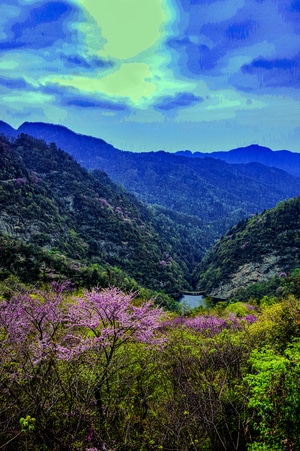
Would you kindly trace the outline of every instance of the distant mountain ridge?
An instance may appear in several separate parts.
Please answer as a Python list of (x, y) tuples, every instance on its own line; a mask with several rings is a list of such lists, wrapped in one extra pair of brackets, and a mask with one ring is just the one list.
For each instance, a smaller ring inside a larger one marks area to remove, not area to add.
[(253, 144), (245, 147), (241, 147), (227, 151), (217, 151), (209, 153), (185, 151), (179, 151), (175, 153), (178, 155), (194, 158), (202, 158), (209, 157), (223, 160), (231, 164), (243, 164), (255, 162), (263, 164), (267, 166), (274, 167), (281, 169), (295, 176), (300, 177), (300, 154), (285, 150), (280, 150), (274, 151), (267, 147), (261, 146), (257, 144)]
[[(16, 136), (21, 133), (25, 133), (38, 138), (43, 139), (47, 142), (55, 142), (74, 157), (77, 161), (85, 167), (91, 168), (95, 168), (100, 159), (111, 158), (112, 154), (123, 152), (101, 139), (76, 133), (64, 126), (39, 122), (25, 122), (17, 129), (15, 129), (5, 122), (0, 121), (0, 133), (10, 136)], [(219, 159), (231, 164), (244, 164), (256, 162), (264, 165), (281, 169), (300, 178), (300, 154), (286, 150), (278, 150), (274, 151), (267, 147), (256, 144), (252, 144), (248, 146), (240, 147), (226, 151), (203, 152), (199, 151), (192, 152), (189, 150), (177, 151), (172, 155), (182, 156), (192, 158), (210, 158)], [(88, 152), (88, 158), (84, 158), (81, 151), (77, 148), (88, 142), (92, 148)], [(99, 151), (99, 155), (93, 159), (92, 154)], [(157, 154), (163, 151), (151, 152)], [(124, 151), (125, 154), (132, 153)]]
[(3, 134), (9, 136), (17, 136), (18, 134), (18, 130), (15, 129), (8, 124), (3, 121), (0, 120), (0, 134)]
[[(41, 139), (48, 143), (52, 142), (56, 144), (75, 158), (78, 163), (89, 169), (100, 168), (96, 164), (99, 156), (102, 159), (110, 158), (120, 151), (100, 138), (96, 138), (75, 133), (64, 126), (37, 122), (37, 123), (24, 122), (18, 129), (13, 129), (10, 125), (0, 121), (0, 134), (15, 137), (22, 133)], [(92, 154), (97, 156), (94, 162), (92, 158)], [(84, 154), (86, 151), (86, 158)]]

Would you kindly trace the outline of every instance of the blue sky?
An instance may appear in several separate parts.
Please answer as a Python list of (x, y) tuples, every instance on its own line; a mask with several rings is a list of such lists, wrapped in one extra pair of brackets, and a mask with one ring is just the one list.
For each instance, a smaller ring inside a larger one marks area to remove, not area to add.
[(77, 132), (102, 138), (121, 149), (137, 151), (189, 149), (193, 151), (205, 151), (224, 150), (256, 143), (278, 149), (300, 150), (300, 0), (70, 0), (64, 1), (2, 0), (0, 20), (0, 71), (1, 119), (16, 127), (25, 121), (40, 121), (64, 125)]

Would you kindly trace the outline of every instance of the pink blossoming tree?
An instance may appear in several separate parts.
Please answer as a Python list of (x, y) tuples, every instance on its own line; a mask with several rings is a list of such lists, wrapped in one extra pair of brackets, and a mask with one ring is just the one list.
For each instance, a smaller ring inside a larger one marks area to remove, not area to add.
[[(126, 347), (131, 348), (136, 346), (139, 350), (159, 345), (161, 340), (156, 332), (159, 326), (162, 313), (161, 309), (153, 306), (151, 301), (139, 306), (133, 305), (135, 294), (126, 294), (115, 288), (85, 292), (82, 297), (66, 297), (58, 286), (54, 291), (19, 294), (11, 299), (0, 303), (1, 359), (4, 369), (0, 375), (5, 386), (5, 394), (15, 400), (15, 415), (25, 416), (29, 414), (36, 419), (35, 442), (48, 446), (53, 442), (57, 443), (58, 448), (65, 449), (61, 440), (62, 434), (56, 434), (58, 415), (65, 430), (95, 431), (93, 435), (97, 446), (106, 442), (104, 426), (109, 410), (113, 391), (112, 386), (119, 374), (129, 363), (126, 352)], [(17, 435), (14, 430), (18, 422), (18, 418), (8, 414), (5, 420), (8, 428), (12, 429), (12, 436)], [(91, 438), (91, 434), (87, 431), (86, 436)]]

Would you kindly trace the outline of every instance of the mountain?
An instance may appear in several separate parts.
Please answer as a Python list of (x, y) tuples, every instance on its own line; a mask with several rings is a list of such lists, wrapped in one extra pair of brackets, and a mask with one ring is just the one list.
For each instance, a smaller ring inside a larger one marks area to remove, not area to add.
[(272, 151), (270, 148), (257, 145), (257, 143), (249, 146), (233, 149), (229, 151), (218, 151), (210, 153), (195, 152), (193, 153), (189, 151), (180, 151), (176, 153), (177, 155), (195, 158), (202, 158), (209, 157), (219, 159), (231, 164), (243, 164), (256, 162), (271, 167), (281, 169), (295, 176), (300, 177), (300, 154), (291, 152), (287, 150)]
[[(52, 278), (53, 274), (62, 272), (80, 285), (84, 277), (94, 278), (93, 283), (102, 283), (104, 278), (108, 284), (116, 281), (109, 279), (110, 275), (133, 278), (142, 286), (176, 295), (183, 289), (190, 289), (189, 279), (194, 264), (200, 261), (203, 251), (198, 243), (201, 239), (202, 231), (197, 218), (189, 218), (190, 224), (184, 223), (188, 218), (173, 214), (173, 219), (167, 210), (160, 209), (158, 213), (143, 204), (121, 187), (114, 184), (104, 172), (98, 170), (92, 174), (82, 167), (68, 154), (57, 148), (55, 144), (48, 145), (43, 141), (21, 134), (17, 139), (8, 141), (4, 138), (0, 138), (0, 241), (1, 253), (0, 278), (3, 279), (10, 274), (15, 274), (26, 282)], [(185, 233), (186, 227), (193, 229), (193, 238)]]
[(44, 140), (49, 143), (53, 142), (74, 157), (81, 165), (90, 170), (100, 169), (106, 172), (113, 181), (124, 186), (126, 190), (131, 192), (144, 202), (176, 213), (200, 218), (202, 225), (202, 235), (206, 237), (205, 242), (200, 245), (207, 250), (230, 226), (254, 213), (260, 212), (267, 208), (272, 208), (281, 200), (297, 196), (300, 192), (300, 179), (287, 173), (282, 170), (256, 163), (242, 164), (229, 164), (216, 158), (193, 158), (162, 152), (136, 153), (118, 150), (103, 140), (76, 134), (67, 128), (55, 125), (40, 123), (30, 123), (26, 122), (18, 129), (17, 133), (23, 132)]
[(17, 130), (16, 130), (8, 124), (2, 121), (0, 121), (0, 135), (2, 134), (8, 136), (17, 136), (18, 132)]
[(300, 266), (300, 196), (280, 203), (274, 208), (263, 213), (241, 221), (229, 230), (226, 234), (205, 256), (195, 272), (198, 280), (198, 289), (217, 297), (229, 299), (238, 292), (239, 288), (245, 288), (256, 282), (265, 282), (275, 277), (285, 277), (287, 273)]

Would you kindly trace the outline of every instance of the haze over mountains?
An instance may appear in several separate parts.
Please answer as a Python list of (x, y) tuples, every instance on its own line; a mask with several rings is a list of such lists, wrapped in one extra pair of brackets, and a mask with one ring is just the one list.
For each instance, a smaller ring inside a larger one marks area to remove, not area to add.
[[(255, 162), (283, 170), (293, 175), (300, 176), (300, 154), (286, 150), (278, 150), (274, 151), (267, 147), (256, 144), (252, 144), (248, 146), (236, 148), (228, 151), (214, 151), (209, 153), (200, 151), (192, 152), (189, 150), (176, 151), (174, 155), (196, 158), (212, 158), (219, 159), (231, 164), (243, 164)], [(79, 163), (85, 166), (89, 164), (94, 167), (96, 162), (82, 155), (82, 152), (78, 152), (77, 147), (81, 144), (89, 140), (91, 146), (103, 154), (105, 149), (111, 152), (115, 149), (113, 146), (98, 138), (78, 134), (65, 127), (57, 125), (42, 123), (25, 122), (17, 129), (15, 129), (5, 122), (0, 121), (0, 132), (10, 136), (16, 136), (20, 133), (25, 133), (43, 139), (48, 143), (55, 138), (60, 141), (60, 146), (64, 148), (69, 152), (72, 148), (72, 152), (77, 154), (77, 158), (73, 155)], [(93, 150), (84, 149), (91, 159), (93, 155)], [(81, 157), (82, 161), (78, 161)], [(201, 147), (201, 142), (198, 146)]]

